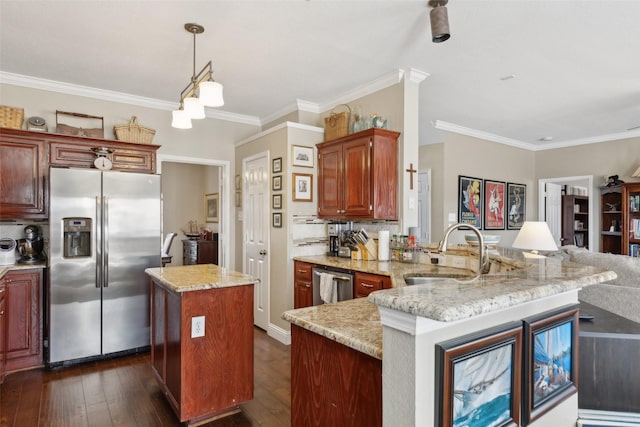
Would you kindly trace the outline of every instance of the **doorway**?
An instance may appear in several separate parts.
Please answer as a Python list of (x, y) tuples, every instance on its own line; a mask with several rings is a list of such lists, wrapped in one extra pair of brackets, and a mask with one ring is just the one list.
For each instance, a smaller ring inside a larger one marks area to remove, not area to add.
[[(589, 198), (588, 205), (588, 212), (589, 216), (588, 223), (588, 231), (589, 251), (599, 252), (599, 240), (594, 237), (599, 235), (599, 230), (595, 230), (599, 226), (599, 222), (596, 216), (595, 203), (596, 199), (599, 195), (593, 185), (593, 176), (575, 176), (573, 177), (564, 177), (540, 179), (538, 182), (538, 216), (539, 220), (546, 220), (551, 215), (558, 218), (562, 218), (561, 204), (556, 203), (550, 198), (548, 204), (546, 188), (547, 183), (555, 184), (561, 186), (579, 186), (587, 188), (587, 194)], [(554, 212), (547, 213), (547, 205), (553, 205)]]
[[(230, 165), (228, 161), (193, 158), (181, 156), (165, 155), (158, 154), (158, 173), (162, 175), (163, 163), (167, 171), (176, 166), (184, 165), (205, 166), (211, 171), (201, 176), (208, 181), (201, 188), (209, 188), (211, 193), (218, 193), (219, 201), (219, 222), (203, 224), (211, 228), (215, 228), (214, 232), (218, 232), (218, 266), (231, 269), (230, 263), (233, 257), (228, 255), (231, 253), (230, 224), (233, 213), (233, 206), (231, 196), (230, 182), (228, 178)], [(165, 216), (172, 215), (172, 211), (177, 207), (168, 205), (164, 200), (168, 198), (174, 200), (166, 192), (183, 192), (190, 187), (190, 181), (179, 176), (169, 186), (165, 185), (162, 189), (163, 198), (162, 207), (163, 238), (166, 233), (175, 231), (178, 235), (172, 246), (171, 253), (174, 254), (173, 265), (181, 265), (182, 256), (181, 240), (185, 237), (180, 228), (187, 224), (175, 223), (173, 228), (179, 229), (165, 229)], [(195, 194), (189, 196), (194, 200), (193, 205), (189, 208), (193, 213), (193, 218), (199, 218), (204, 216), (205, 190), (199, 191)]]

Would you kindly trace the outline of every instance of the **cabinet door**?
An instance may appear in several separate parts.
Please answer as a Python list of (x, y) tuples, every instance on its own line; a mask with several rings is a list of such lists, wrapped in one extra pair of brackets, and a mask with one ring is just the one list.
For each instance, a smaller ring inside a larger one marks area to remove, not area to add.
[(294, 263), (294, 308), (301, 308), (311, 306), (313, 305), (312, 271), (313, 264), (296, 261)]
[(372, 211), (371, 200), (371, 143), (371, 138), (365, 137), (344, 144), (343, 149), (344, 184), (343, 193), (343, 207), (345, 217), (358, 217), (360, 218), (370, 216)]
[(10, 371), (42, 365), (42, 303), (41, 294), (42, 270), (23, 270), (10, 272), (3, 278), (6, 287), (5, 306), (5, 325), (7, 333), (5, 340), (6, 362), (6, 370)]
[(5, 348), (4, 344), (6, 331), (5, 326), (5, 306), (6, 286), (4, 285), (4, 281), (0, 281), (0, 385), (3, 379), (5, 370), (4, 367), (5, 356), (4, 349)]
[(333, 145), (326, 147), (318, 147), (318, 216), (323, 217), (327, 216), (336, 217), (341, 215), (343, 210), (342, 193), (343, 182), (342, 175), (342, 145)]
[(389, 277), (380, 275), (366, 273), (356, 272), (355, 276), (354, 291), (354, 297), (357, 298), (367, 297), (370, 293), (379, 290), (391, 288), (391, 282)]
[(209, 240), (199, 240), (197, 246), (197, 264), (218, 264), (218, 242)]
[(48, 173), (45, 140), (33, 138), (23, 138), (4, 134), (0, 134), (0, 181), (2, 185), (2, 191), (0, 191), (0, 219), (47, 218), (48, 185), (47, 181)]
[(152, 368), (163, 384), (165, 382), (166, 370), (165, 362), (166, 358), (166, 299), (165, 290), (150, 280), (150, 289), (151, 305), (150, 303), (152, 329), (151, 338), (151, 362)]

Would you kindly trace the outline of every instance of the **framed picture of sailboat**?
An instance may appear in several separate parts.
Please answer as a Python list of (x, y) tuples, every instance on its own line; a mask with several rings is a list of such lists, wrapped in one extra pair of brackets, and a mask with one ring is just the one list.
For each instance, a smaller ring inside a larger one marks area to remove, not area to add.
[(524, 386), (523, 425), (528, 425), (573, 394), (577, 392), (578, 380), (577, 376), (578, 350), (578, 321), (579, 305), (570, 305), (557, 310), (548, 312), (523, 320), (525, 345), (524, 362)]
[(501, 426), (516, 426), (520, 424), (523, 331), (521, 322), (512, 322), (507, 324), (436, 345), (436, 385), (438, 389), (435, 394), (436, 425), (440, 427), (453, 427), (473, 425), (474, 420), (482, 420), (482, 425)]

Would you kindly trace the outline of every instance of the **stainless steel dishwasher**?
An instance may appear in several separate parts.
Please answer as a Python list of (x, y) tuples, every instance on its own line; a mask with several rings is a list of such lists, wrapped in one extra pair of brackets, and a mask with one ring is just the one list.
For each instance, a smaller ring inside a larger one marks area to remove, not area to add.
[(336, 270), (326, 267), (322, 268), (318, 267), (313, 267), (313, 274), (312, 282), (313, 290), (313, 306), (324, 304), (320, 296), (320, 282), (321, 274), (324, 273), (332, 274), (337, 285), (338, 301), (341, 301), (353, 299), (353, 284), (354, 276), (352, 273), (336, 269)]

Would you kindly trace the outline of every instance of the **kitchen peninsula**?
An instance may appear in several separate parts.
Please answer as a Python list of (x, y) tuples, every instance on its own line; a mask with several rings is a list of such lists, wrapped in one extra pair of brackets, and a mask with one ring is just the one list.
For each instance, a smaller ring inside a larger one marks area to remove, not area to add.
[[(441, 393), (443, 375), (436, 354), (440, 344), (475, 336), (505, 325), (522, 324), (524, 319), (537, 318), (576, 305), (579, 288), (613, 279), (615, 273), (551, 258), (525, 259), (522, 253), (505, 250), (491, 255), (492, 273), (470, 280), (444, 279), (407, 287), (404, 278), (410, 276), (446, 276), (452, 272), (430, 264), (340, 260), (325, 256), (295, 258), (313, 265), (334, 265), (338, 261), (342, 268), (389, 276), (394, 288), (373, 292), (368, 298), (285, 311), (283, 318), (292, 323), (292, 426), (302, 425), (314, 417), (341, 416), (351, 425), (418, 426), (439, 425), (443, 415)], [(573, 393), (560, 399), (544, 413), (532, 410), (519, 386), (514, 388), (513, 398), (517, 401), (511, 409), (511, 416), (516, 420), (532, 426), (574, 426), (577, 418), (577, 395)], [(342, 381), (342, 390), (328, 390), (319, 378), (327, 376), (335, 383)], [(349, 362), (331, 370), (329, 364), (334, 358), (329, 351), (340, 352), (340, 359)], [(372, 364), (362, 370), (355, 361), (358, 357), (366, 357)], [(368, 390), (363, 396), (353, 391), (361, 389), (360, 383), (367, 385)], [(361, 413), (376, 421), (359, 424)], [(324, 403), (323, 396), (333, 396)], [(369, 398), (378, 395), (377, 403)], [(520, 378), (528, 371), (522, 368)], [(300, 363), (306, 357), (308, 365)], [(320, 377), (317, 372), (328, 372)], [(523, 348), (519, 340), (516, 347)]]
[(154, 268), (145, 269), (151, 281), (151, 364), (154, 375), (159, 382), (171, 406), (182, 423), (198, 424), (237, 412), (240, 404), (253, 398), (253, 295), (256, 278), (211, 264)]

